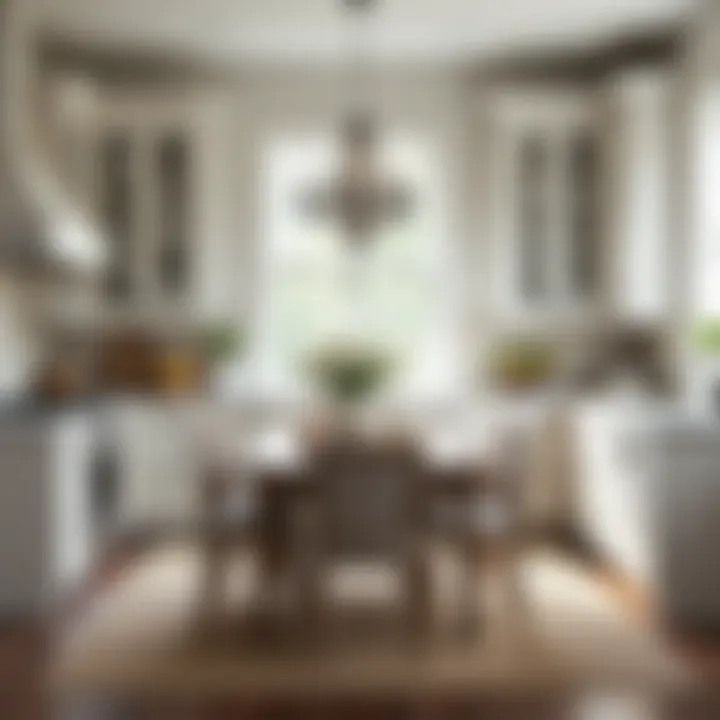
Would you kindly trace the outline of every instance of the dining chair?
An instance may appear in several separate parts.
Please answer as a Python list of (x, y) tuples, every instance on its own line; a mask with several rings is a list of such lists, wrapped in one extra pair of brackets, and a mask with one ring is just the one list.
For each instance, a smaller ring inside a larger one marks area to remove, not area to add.
[(505, 609), (513, 617), (512, 628), (520, 636), (527, 635), (522, 625), (528, 618), (527, 598), (522, 581), (522, 562), (533, 540), (532, 528), (527, 511), (527, 498), (532, 469), (534, 445), (534, 435), (532, 429), (524, 426), (502, 427), (498, 432), (493, 461), (492, 480), (486, 488), (484, 527), (486, 548), (489, 558), (499, 570), (503, 584)]
[(427, 501), (419, 457), (411, 447), (400, 444), (368, 444), (356, 439), (334, 441), (315, 452), (312, 469), (317, 490), (314, 519), (308, 517), (306, 529), (315, 526), (314, 547), (305, 571), (306, 589), (316, 594), (307, 606), (316, 610), (314, 618), (324, 625), (332, 611), (327, 582), (333, 569), (355, 562), (381, 563), (388, 572), (395, 576), (409, 631), (413, 637), (421, 637), (429, 627), (431, 605), (428, 562)]
[(201, 552), (201, 587), (200, 610), (201, 619), (212, 622), (222, 617), (227, 601), (227, 586), (231, 568), (240, 550), (252, 547), (255, 539), (257, 521), (256, 502), (252, 487), (241, 481), (242, 468), (218, 463), (208, 465), (202, 480), (202, 508), (199, 529)]
[(505, 427), (500, 430), (481, 458), (460, 467), (435, 470), (444, 476), (439, 480), (446, 488), (442, 500), (435, 508), (433, 523), (439, 540), (450, 549), (460, 562), (462, 569), (457, 597), (457, 629), (460, 636), (473, 641), (483, 626), (483, 605), (480, 592), (490, 560), (501, 566), (510, 582), (516, 586), (519, 559), (527, 538), (527, 527), (524, 512), (528, 454), (528, 438), (526, 432), (518, 428)]

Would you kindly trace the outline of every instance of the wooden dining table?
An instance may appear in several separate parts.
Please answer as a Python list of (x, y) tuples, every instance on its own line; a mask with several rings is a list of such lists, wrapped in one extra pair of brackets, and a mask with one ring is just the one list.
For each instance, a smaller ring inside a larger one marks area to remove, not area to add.
[[(239, 486), (253, 494), (257, 508), (253, 535), (259, 562), (261, 586), (268, 586), (281, 577), (293, 560), (293, 516), (303, 503), (313, 498), (317, 490), (316, 481), (310, 469), (311, 451), (298, 434), (287, 428), (277, 428), (259, 433), (247, 439), (246, 444), (232, 462), (225, 461), (209, 468), (206, 480), (206, 515), (213, 518), (227, 504), (231, 494)], [(481, 503), (483, 497), (496, 483), (491, 448), (486, 437), (459, 438), (451, 432), (439, 433), (416, 434), (414, 442), (423, 470), (418, 480), (422, 485), (426, 506), (432, 510), (445, 506), (472, 508)], [(472, 614), (470, 608), (476, 595), (473, 591), (479, 554), (482, 550), (482, 534), (463, 527), (462, 537), (467, 618)], [(429, 569), (426, 564), (421, 569), (414, 589), (421, 615), (430, 615)], [(209, 542), (207, 562), (216, 565), (221, 562), (219, 548), (223, 543)], [(429, 534), (442, 534), (439, 528), (429, 527)]]

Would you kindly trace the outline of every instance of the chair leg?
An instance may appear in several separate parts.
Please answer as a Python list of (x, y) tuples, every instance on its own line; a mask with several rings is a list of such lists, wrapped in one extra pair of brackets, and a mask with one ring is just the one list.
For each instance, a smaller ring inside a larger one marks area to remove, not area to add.
[(202, 570), (200, 608), (200, 617), (203, 622), (211, 623), (219, 619), (223, 612), (225, 603), (225, 598), (227, 567), (227, 550), (221, 538), (208, 538), (204, 543), (202, 560), (204, 564)]
[(227, 496), (227, 484), (222, 474), (215, 469), (208, 473), (203, 489), (203, 524), (201, 540), (203, 566), (201, 571), (200, 606), (200, 616), (203, 621), (217, 619), (223, 604), (225, 580), (225, 550), (221, 532), (214, 524), (219, 516)]
[(523, 652), (527, 653), (533, 649), (533, 633), (531, 613), (527, 597), (523, 589), (521, 575), (523, 552), (523, 546), (516, 541), (508, 551), (504, 561), (503, 575), (504, 596), (508, 611), (516, 620), (511, 624), (512, 630), (512, 636), (508, 639), (514, 644), (521, 644)]
[(466, 545), (463, 559), (464, 561), (460, 602), (460, 614), (459, 631), (462, 637), (472, 640), (476, 639), (482, 627), (482, 610), (479, 595), (480, 567), (484, 551), (484, 543), (479, 538), (472, 538)]
[(429, 562), (425, 552), (414, 552), (409, 561), (407, 571), (407, 615), (410, 631), (414, 639), (423, 640), (427, 638), (432, 628), (432, 592)]
[(311, 502), (301, 507), (298, 517), (297, 537), (299, 538), (298, 546), (297, 570), (297, 587), (299, 595), (300, 613), (299, 618), (303, 632), (313, 637), (317, 636), (321, 624), (323, 591), (322, 584), (322, 553), (320, 525), (320, 518), (317, 505)]

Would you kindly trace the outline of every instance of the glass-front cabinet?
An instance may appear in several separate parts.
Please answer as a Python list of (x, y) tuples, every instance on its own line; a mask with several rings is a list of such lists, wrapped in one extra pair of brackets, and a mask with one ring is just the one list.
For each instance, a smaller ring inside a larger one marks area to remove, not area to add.
[(227, 216), (228, 169), (231, 165), (226, 140), (227, 113), (223, 98), (204, 93), (155, 94), (135, 90), (127, 92), (107, 91), (102, 97), (93, 135), (94, 206), (107, 231), (112, 257), (104, 282), (106, 301), (118, 309), (141, 308), (159, 312), (201, 311), (215, 290), (208, 288), (208, 263), (212, 262), (228, 235)]
[(584, 314), (591, 311), (597, 298), (602, 263), (598, 223), (598, 131), (591, 97), (577, 92), (504, 89), (493, 93), (489, 106), (492, 115), (491, 157), (488, 187), (492, 201), (491, 252), (494, 307), (502, 315), (526, 319)]
[(192, 166), (196, 136), (191, 128), (153, 122), (142, 128), (120, 122), (104, 129), (98, 136), (97, 162), (98, 192), (97, 204), (100, 217), (105, 224), (112, 247), (112, 261), (107, 271), (105, 287), (108, 300), (129, 304), (139, 299), (182, 304), (191, 294), (190, 256), (193, 246), (193, 199), (196, 195), (196, 179)]

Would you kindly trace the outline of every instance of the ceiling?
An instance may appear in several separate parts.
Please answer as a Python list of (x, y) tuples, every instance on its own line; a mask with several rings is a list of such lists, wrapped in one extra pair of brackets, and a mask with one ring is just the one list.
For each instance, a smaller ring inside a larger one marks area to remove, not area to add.
[[(336, 0), (37, 0), (43, 27), (62, 40), (117, 50), (136, 50), (179, 53), (214, 59), (265, 61), (314, 61), (332, 59), (347, 51), (349, 28)], [(369, 41), (378, 57), (393, 60), (480, 60), (519, 52), (592, 48), (623, 37), (664, 30), (686, 17), (697, 4), (697, 0), (381, 0), (372, 18)]]

